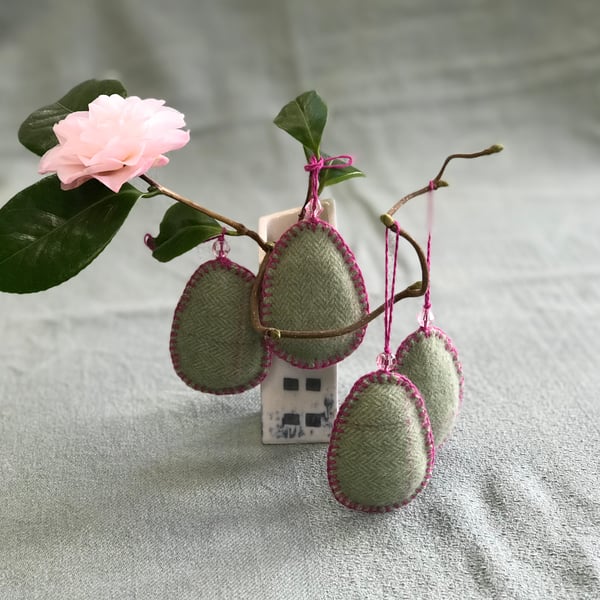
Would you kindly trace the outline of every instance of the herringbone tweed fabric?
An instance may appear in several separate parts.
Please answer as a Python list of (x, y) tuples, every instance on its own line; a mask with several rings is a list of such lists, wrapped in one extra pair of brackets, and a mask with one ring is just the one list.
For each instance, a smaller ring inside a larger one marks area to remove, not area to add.
[(251, 272), (227, 259), (222, 258), (207, 262), (199, 267), (187, 284), (175, 311), (171, 336), (171, 355), (176, 372), (187, 384), (196, 389), (215, 394), (237, 393), (255, 386), (265, 377), (269, 362), (269, 356), (261, 336), (252, 328), (250, 320), (250, 294), (254, 277)]
[[(350, 325), (368, 313), (368, 301), (363, 279), (353, 254), (336, 230), (325, 222), (304, 221), (295, 224), (280, 238), (271, 254), (264, 278), (261, 317), (265, 325), (287, 330), (317, 330), (334, 329)], [(283, 338), (277, 341), (274, 348), (275, 353), (286, 361), (304, 368), (320, 368), (338, 362), (355, 350), (363, 339), (365, 328), (339, 337), (315, 339), (299, 339)]]
[(334, 425), (328, 453), (328, 479), (333, 492), (338, 500), (351, 508), (367, 511), (383, 511), (406, 504), (425, 487), (431, 475), (434, 458), (434, 447), (428, 415), (418, 391), (404, 376), (378, 371), (363, 377), (357, 381), (339, 411)]
[(462, 399), (463, 391), (463, 380), (462, 367), (456, 350), (449, 337), (441, 329), (433, 327), (425, 331), (422, 327), (406, 338), (397, 350), (398, 372), (408, 377), (418, 388), (425, 402), (430, 419), (436, 447), (442, 444), (449, 436), (454, 426)]

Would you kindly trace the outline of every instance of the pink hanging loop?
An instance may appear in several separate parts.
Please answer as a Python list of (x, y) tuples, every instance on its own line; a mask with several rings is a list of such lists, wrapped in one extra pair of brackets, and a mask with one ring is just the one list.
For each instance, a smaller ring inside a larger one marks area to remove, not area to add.
[(427, 227), (428, 233), (426, 257), (427, 268), (429, 275), (429, 284), (425, 294), (423, 308), (419, 320), (420, 325), (425, 331), (429, 331), (431, 327), (431, 322), (435, 319), (431, 307), (431, 297), (430, 293), (431, 287), (431, 245), (433, 222), (433, 192), (437, 187), (436, 182), (432, 179), (429, 183), (429, 189), (427, 203)]
[[(385, 238), (385, 274), (384, 307), (384, 351), (377, 356), (377, 364), (378, 368), (386, 372), (391, 372), (394, 368), (396, 364), (395, 356), (391, 351), (390, 347), (395, 293), (398, 251), (400, 232), (399, 223), (395, 222), (392, 228), (386, 227)], [(395, 233), (393, 248), (390, 253), (390, 228)], [(392, 267), (390, 272), (390, 254), (392, 254)]]
[[(304, 170), (309, 173), (310, 181), (310, 196), (308, 204), (307, 217), (312, 220), (316, 220), (322, 211), (322, 207), (319, 200), (319, 176), (322, 169), (343, 169), (353, 164), (353, 157), (349, 155), (342, 155), (327, 157), (317, 157), (313, 154), (309, 160), (308, 164), (304, 165)], [(334, 161), (344, 161), (340, 163), (334, 164)]]

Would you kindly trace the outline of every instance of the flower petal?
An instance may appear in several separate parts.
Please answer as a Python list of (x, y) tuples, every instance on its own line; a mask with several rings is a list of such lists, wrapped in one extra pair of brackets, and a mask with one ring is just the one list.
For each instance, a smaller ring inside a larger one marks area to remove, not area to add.
[(39, 164), (39, 173), (56, 173), (64, 189), (71, 189), (94, 177), (117, 193), (124, 182), (144, 173), (152, 167), (162, 166), (170, 162), (164, 153), (183, 147), (190, 139), (189, 131), (182, 130), (185, 125), (184, 115), (172, 108), (165, 106), (165, 101), (156, 99), (142, 99), (136, 96), (124, 98), (117, 94), (100, 96), (90, 103), (88, 111), (78, 111), (70, 114), (53, 127), (59, 143), (43, 155)]

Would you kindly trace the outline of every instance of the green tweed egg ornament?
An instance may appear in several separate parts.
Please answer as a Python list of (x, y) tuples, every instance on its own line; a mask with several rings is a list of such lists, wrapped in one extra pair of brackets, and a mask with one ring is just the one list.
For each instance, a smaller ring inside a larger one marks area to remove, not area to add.
[(224, 257), (219, 257), (200, 266), (192, 276), (186, 286), (174, 313), (170, 346), (172, 361), (176, 372), (185, 383), (195, 389), (214, 394), (233, 394), (242, 392), (259, 384), (265, 378), (270, 362), (270, 354), (261, 335), (252, 328), (250, 317), (250, 301), (252, 288), (255, 277), (250, 271)]
[(421, 327), (403, 341), (396, 354), (396, 370), (410, 379), (420, 391), (428, 411), (435, 443), (438, 447), (448, 438), (455, 424), (459, 409), (462, 402), (464, 382), (462, 368), (457, 351), (451, 340), (443, 330), (435, 327)]
[(335, 420), (328, 450), (327, 469), (328, 481), (335, 498), (348, 508), (368, 512), (386, 512), (409, 503), (427, 485), (432, 473), (435, 457), (435, 451), (428, 414), (418, 390), (405, 376), (379, 369), (362, 377), (355, 384), (341, 407)]
[[(342, 328), (353, 324), (368, 314), (368, 298), (362, 275), (352, 252), (335, 228), (320, 219), (298, 221), (286, 231), (276, 243), (269, 257), (262, 285), (262, 294), (260, 310), (261, 321), (266, 326), (281, 330), (302, 331), (330, 330)], [(366, 326), (345, 335), (315, 339), (302, 339), (283, 337), (273, 341), (273, 353), (294, 366), (310, 369), (327, 367), (344, 359), (356, 349), (364, 337)]]

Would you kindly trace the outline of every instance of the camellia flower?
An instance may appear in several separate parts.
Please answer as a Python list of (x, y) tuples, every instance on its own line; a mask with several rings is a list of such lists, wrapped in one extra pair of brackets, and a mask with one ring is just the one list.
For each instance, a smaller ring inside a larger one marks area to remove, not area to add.
[(167, 165), (169, 160), (163, 153), (183, 147), (189, 140), (189, 132), (180, 129), (185, 126), (184, 115), (176, 110), (165, 106), (164, 100), (144, 99), (134, 96), (124, 98), (117, 94), (100, 96), (88, 105), (89, 110), (73, 112), (53, 126), (53, 130), (58, 140), (58, 144), (46, 152), (40, 159), (39, 173), (56, 173), (64, 190), (74, 189), (93, 177), (117, 193), (124, 183), (147, 172), (152, 167)]

